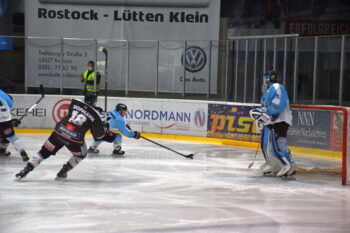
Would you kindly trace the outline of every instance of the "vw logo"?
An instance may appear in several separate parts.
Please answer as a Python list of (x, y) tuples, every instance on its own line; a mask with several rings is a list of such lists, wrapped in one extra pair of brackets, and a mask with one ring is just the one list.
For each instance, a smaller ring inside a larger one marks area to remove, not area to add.
[[(191, 46), (186, 49), (186, 54), (185, 58), (186, 64), (186, 70), (190, 72), (197, 72), (203, 69), (206, 64), (207, 60), (206, 54), (204, 50), (201, 48), (197, 46)], [(183, 54), (181, 57), (181, 63), (183, 66)]]

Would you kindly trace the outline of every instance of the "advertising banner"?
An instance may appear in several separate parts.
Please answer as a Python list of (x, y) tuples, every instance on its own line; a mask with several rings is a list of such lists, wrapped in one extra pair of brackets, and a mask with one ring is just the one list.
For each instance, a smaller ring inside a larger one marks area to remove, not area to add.
[[(343, 116), (342, 112), (338, 111), (333, 112), (328, 110), (306, 109), (299, 109), (295, 108), (292, 110), (293, 118), (293, 125), (289, 127), (287, 139), (289, 146), (341, 151), (343, 142), (342, 128)], [(254, 106), (247, 106), (224, 104), (209, 104), (208, 109), (208, 137), (221, 138), (245, 141), (253, 141), (255, 142), (260, 140), (260, 133), (257, 132), (255, 122), (249, 117), (249, 112)]]
[(288, 138), (287, 138), (289, 146), (294, 146), (310, 148), (330, 150), (330, 140), (331, 112), (324, 110), (300, 109), (293, 110), (292, 112), (293, 116), (293, 126), (289, 128), (288, 133)]
[[(202, 136), (207, 136), (207, 116), (208, 108), (206, 103), (170, 101), (136, 99), (115, 98), (108, 98), (108, 109), (113, 110), (118, 103), (123, 103), (127, 105), (128, 109), (126, 120), (132, 129), (142, 132), (183, 135)], [(33, 112), (23, 119), (20, 128), (36, 128), (53, 129), (56, 123), (68, 115), (68, 108), (71, 102), (72, 96), (46, 96), (38, 105)], [(39, 96), (13, 95), (14, 103), (14, 107), (11, 112), (13, 118), (19, 118), (25, 114), (32, 104), (36, 102)], [(103, 97), (100, 97), (97, 105), (102, 108), (104, 103)], [(74, 98), (82, 99), (82, 97), (76, 96)]]
[(286, 20), (285, 29), (285, 33), (288, 34), (299, 34), (299, 36), (312, 36), (333, 35), (338, 35), (349, 34), (350, 32), (350, 21), (330, 20), (297, 20), (291, 19), (293, 20)]
[[(210, 45), (208, 40), (219, 40), (220, 0), (202, 0), (191, 3), (187, 1), (162, 1), (156, 0), (122, 1), (46, 1), (34, 0), (25, 2), (26, 32), (28, 39), (26, 46), (26, 62), (27, 86), (34, 87), (41, 83), (53, 88), (81, 88), (80, 75), (84, 72), (89, 59), (103, 65), (99, 68), (104, 69), (105, 59), (104, 55), (97, 50), (101, 47), (105, 47), (108, 52), (108, 67), (109, 89), (120, 90), (128, 89), (134, 91), (182, 92), (184, 88), (187, 93), (207, 93), (210, 84), (212, 93), (216, 93), (218, 50), (218, 46)], [(184, 40), (188, 41), (185, 46)]]
[(118, 103), (125, 103), (128, 107), (128, 113), (126, 119), (129, 125), (134, 129), (144, 132), (168, 134), (200, 136), (207, 136), (207, 119), (208, 105), (204, 103), (199, 103), (168, 101), (146, 100), (137, 100), (115, 99), (108, 102), (112, 109)]
[[(70, 97), (65, 103), (68, 105), (64, 106), (58, 105), (62, 99), (68, 99), (61, 97), (57, 96), (53, 97), (46, 96), (28, 116), (23, 119), (21, 124), (19, 128), (34, 128), (53, 129), (56, 123), (53, 117), (54, 115), (56, 120), (62, 119), (67, 113), (68, 108), (70, 101)], [(28, 110), (40, 97), (39, 95), (12, 95), (14, 101), (14, 105), (11, 111), (12, 117), (17, 119), (24, 115)], [(53, 110), (53, 106), (57, 106), (54, 112)]]
[(344, 113), (341, 111), (333, 111), (335, 112), (331, 112), (330, 132), (330, 149), (338, 151), (342, 151), (342, 149), (344, 138), (343, 131)]
[(209, 104), (208, 109), (208, 137), (221, 138), (237, 140), (246, 141), (250, 141), (254, 142), (258, 141), (260, 137), (256, 130), (256, 126), (254, 121), (249, 117), (249, 111), (254, 107), (250, 106), (227, 105), (223, 104)]

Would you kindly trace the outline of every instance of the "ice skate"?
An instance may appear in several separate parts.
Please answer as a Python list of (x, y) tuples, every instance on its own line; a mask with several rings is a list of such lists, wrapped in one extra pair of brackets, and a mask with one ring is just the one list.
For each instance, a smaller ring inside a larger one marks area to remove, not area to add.
[(268, 173), (272, 173), (272, 169), (270, 165), (269, 165), (267, 162), (262, 170), (263, 174)]
[(32, 165), (28, 163), (23, 170), (18, 173), (15, 175), (16, 179), (16, 180), (20, 180), (27, 176), (28, 173), (34, 169)]
[(89, 150), (88, 148), (88, 153), (95, 153), (95, 154), (99, 153), (99, 150), (96, 148), (94, 148), (90, 146)]
[(115, 148), (112, 153), (113, 156), (118, 157), (125, 157), (123, 155), (126, 153), (121, 149), (120, 145), (119, 147)]
[(291, 169), (291, 165), (289, 164), (287, 164), (283, 166), (281, 170), (277, 173), (277, 176), (280, 177), (288, 174), (286, 173)]
[(282, 179), (287, 180), (294, 180), (296, 179), (294, 175), (296, 174), (295, 166), (293, 162), (291, 166), (291, 167), (287, 173), (285, 175), (281, 176)]
[(263, 175), (264, 176), (271, 177), (275, 176), (275, 174), (272, 169), (270, 165), (266, 162), (266, 163), (262, 165), (263, 167), (262, 171)]
[(264, 168), (268, 165), (266, 161), (259, 167), (259, 168), (262, 172)]
[(296, 177), (294, 175), (296, 174), (295, 170), (291, 175), (285, 174), (287, 175), (281, 176), (281, 179), (286, 180), (296, 180)]
[(71, 168), (68, 164), (64, 164), (62, 168), (57, 174), (56, 178), (54, 179), (57, 181), (62, 180), (66, 178), (67, 178), (68, 174), (68, 171), (72, 169)]
[(20, 153), (20, 154), (22, 158), (23, 162), (25, 162), (29, 160), (29, 157), (25, 150), (22, 150)]
[(277, 176), (281, 177), (287, 175), (288, 177), (288, 174), (292, 174), (295, 169), (294, 170), (294, 165), (293, 165), (284, 157), (281, 159), (283, 160), (285, 164), (277, 174)]
[(10, 156), (11, 154), (11, 152), (7, 151), (5, 150), (7, 149), (0, 149), (0, 156)]

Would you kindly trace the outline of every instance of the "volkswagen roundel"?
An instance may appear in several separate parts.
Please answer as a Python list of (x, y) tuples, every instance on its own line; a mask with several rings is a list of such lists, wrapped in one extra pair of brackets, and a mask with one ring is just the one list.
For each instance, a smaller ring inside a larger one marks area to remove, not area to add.
[[(207, 59), (205, 51), (201, 48), (197, 46), (191, 46), (186, 49), (186, 54), (185, 58), (186, 62), (186, 70), (190, 72), (198, 72), (202, 70), (205, 66), (207, 62)], [(181, 63), (183, 66), (183, 54), (181, 57)]]

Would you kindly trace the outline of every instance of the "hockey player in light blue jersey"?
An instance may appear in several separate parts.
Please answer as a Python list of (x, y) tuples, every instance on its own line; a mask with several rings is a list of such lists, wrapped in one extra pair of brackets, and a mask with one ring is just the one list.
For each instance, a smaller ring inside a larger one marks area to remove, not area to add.
[(292, 125), (292, 114), (290, 108), (288, 95), (284, 86), (278, 83), (277, 74), (275, 71), (267, 71), (264, 75), (263, 95), (261, 101), (261, 108), (251, 110), (251, 115), (260, 125), (264, 125), (262, 130), (261, 145), (266, 162), (261, 168), (264, 174), (273, 173), (279, 176), (291, 176), (295, 174), (295, 169), (293, 160), (290, 152), (287, 146), (287, 140), (286, 140), (288, 128)]
[[(109, 128), (111, 130), (115, 129), (119, 131), (120, 133), (115, 133), (115, 138), (113, 142), (113, 155), (116, 155), (121, 156), (125, 153), (121, 148), (122, 137), (121, 133), (126, 136), (126, 137), (138, 139), (140, 138), (140, 133), (136, 131), (132, 131), (128, 125), (126, 123), (125, 117), (127, 113), (127, 106), (121, 103), (119, 103), (118, 105), (117, 103), (115, 110), (109, 111), (107, 114), (107, 116)], [(99, 150), (97, 149), (98, 145), (102, 143), (104, 141), (100, 140), (94, 140), (88, 151), (90, 153), (99, 153)]]
[(19, 140), (15, 134), (14, 130), (14, 126), (17, 127), (21, 122), (17, 119), (12, 119), (11, 110), (13, 106), (13, 102), (12, 97), (7, 94), (0, 89), (0, 156), (8, 156), (11, 154), (7, 149), (10, 142), (20, 154), (24, 162), (30, 160), (27, 154)]

